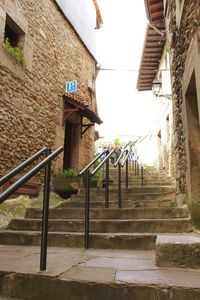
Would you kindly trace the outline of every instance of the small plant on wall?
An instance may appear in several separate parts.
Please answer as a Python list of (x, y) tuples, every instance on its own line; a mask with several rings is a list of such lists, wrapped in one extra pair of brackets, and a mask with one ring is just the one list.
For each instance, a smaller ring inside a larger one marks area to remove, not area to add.
[(80, 178), (78, 175), (78, 171), (72, 168), (68, 168), (70, 169), (66, 169), (54, 176), (54, 191), (61, 197), (65, 199), (69, 199), (72, 194), (76, 194), (77, 193), (79, 188)]
[(8, 52), (12, 56), (23, 66), (27, 65), (25, 64), (25, 60), (23, 52), (19, 47), (13, 47), (10, 42), (8, 38), (6, 38), (3, 45), (4, 47)]
[[(103, 176), (101, 168), (100, 171), (99, 169), (95, 175), (91, 177), (90, 182), (90, 186), (93, 187), (100, 187), (100, 186), (102, 182), (102, 178)], [(101, 161), (99, 160), (97, 160), (94, 165), (94, 169), (95, 168), (99, 165)]]
[(100, 187), (100, 185), (102, 181), (102, 172), (100, 169), (95, 175), (91, 177), (90, 184), (91, 187)]

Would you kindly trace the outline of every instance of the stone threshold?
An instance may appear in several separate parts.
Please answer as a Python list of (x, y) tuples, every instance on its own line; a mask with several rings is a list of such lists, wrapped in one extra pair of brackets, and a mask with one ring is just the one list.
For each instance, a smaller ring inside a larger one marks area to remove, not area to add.
[(155, 260), (154, 251), (147, 251), (143, 250), (137, 251), (128, 250), (98, 249), (85, 249), (49, 247), (48, 250), (47, 267), (47, 271), (43, 272), (39, 272), (39, 262), (40, 248), (31, 246), (0, 246), (0, 279), (2, 287), (2, 294), (18, 298), (33, 299), (60, 299), (74, 299), (78, 300), (85, 299), (95, 300), (106, 299), (104, 300), (116, 299), (157, 300), (169, 299), (176, 300), (200, 299), (200, 270), (176, 268), (159, 267), (155, 265)]

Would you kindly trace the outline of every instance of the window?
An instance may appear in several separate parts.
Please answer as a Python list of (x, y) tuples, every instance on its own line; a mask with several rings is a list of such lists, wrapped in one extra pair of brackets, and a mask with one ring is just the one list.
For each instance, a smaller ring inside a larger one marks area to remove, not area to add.
[(20, 27), (8, 16), (10, 15), (6, 15), (5, 31), (4, 36), (4, 41), (8, 40), (11, 46), (14, 47), (18, 47), (22, 49), (24, 45), (24, 33)]
[(0, 27), (1, 31), (0, 40), (0, 56), (1, 64), (3, 65), (18, 77), (24, 79), (25, 72), (24, 74), (25, 69), (32, 70), (33, 52), (33, 43), (31, 38), (28, 32), (28, 21), (25, 14), (24, 10), (16, 6), (15, 1), (3, 1), (4, 5), (0, 9), (0, 15), (1, 13), (0, 22)]

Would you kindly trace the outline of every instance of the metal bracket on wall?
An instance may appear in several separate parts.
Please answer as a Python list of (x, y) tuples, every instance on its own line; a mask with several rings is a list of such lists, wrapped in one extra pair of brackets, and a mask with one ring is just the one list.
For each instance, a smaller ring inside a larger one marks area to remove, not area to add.
[(83, 119), (82, 117), (81, 124), (81, 139), (83, 135), (91, 126), (94, 126), (94, 123), (84, 124), (83, 123)]

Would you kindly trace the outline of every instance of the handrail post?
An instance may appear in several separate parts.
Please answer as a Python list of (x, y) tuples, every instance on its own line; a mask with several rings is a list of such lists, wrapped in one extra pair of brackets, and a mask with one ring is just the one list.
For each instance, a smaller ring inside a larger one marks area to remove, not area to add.
[(109, 158), (106, 162), (106, 176), (105, 180), (106, 178), (105, 183), (105, 208), (109, 208)]
[[(44, 189), (43, 200), (43, 204), (42, 223), (41, 242), (40, 262), (40, 271), (45, 271), (46, 269), (47, 252), (48, 236), (48, 221), (49, 205), (49, 201), (50, 183), (51, 163), (51, 161), (46, 165), (45, 170)], [(51, 151), (50, 149), (47, 149), (46, 153), (46, 157), (48, 157), (50, 155)]]
[(89, 217), (90, 201), (90, 170), (88, 169), (85, 173), (86, 188), (85, 199), (85, 249), (88, 249), (89, 247)]
[(128, 162), (128, 158), (126, 161), (126, 189), (128, 189), (128, 166), (129, 168)]
[(121, 200), (121, 164), (119, 161), (118, 168), (118, 208), (121, 208), (122, 207)]
[(136, 169), (137, 165), (137, 161), (135, 157), (134, 165), (135, 173), (135, 177), (137, 174), (137, 167)]
[(144, 184), (144, 169), (142, 165), (141, 167), (141, 181), (142, 187)]
[(137, 176), (139, 176), (139, 165), (138, 156), (137, 159)]

